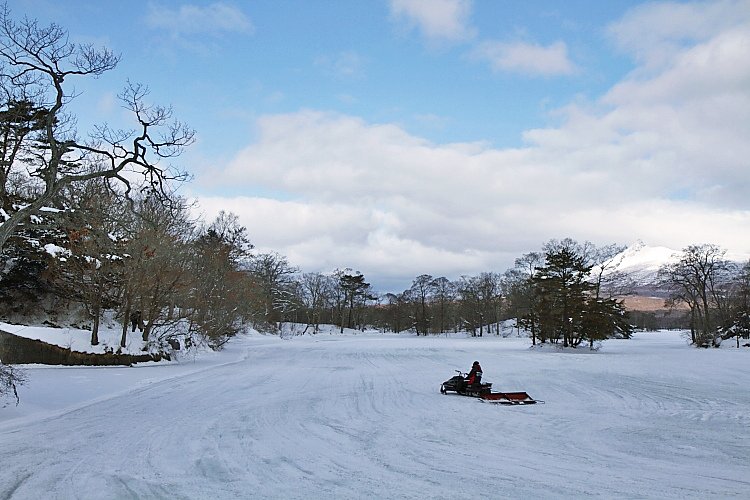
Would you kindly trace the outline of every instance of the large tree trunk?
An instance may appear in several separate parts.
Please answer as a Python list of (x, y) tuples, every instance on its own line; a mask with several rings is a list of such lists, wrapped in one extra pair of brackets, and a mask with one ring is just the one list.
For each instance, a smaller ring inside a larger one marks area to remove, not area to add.
[(352, 319), (354, 304), (354, 300), (353, 295), (350, 300), (348, 313), (347, 326), (349, 328), (353, 328), (352, 323)]
[(92, 307), (92, 314), (93, 318), (91, 338), (91, 345), (95, 346), (99, 344), (98, 333), (100, 321), (100, 313), (101, 311), (100, 300), (98, 297)]
[(695, 310), (694, 306), (691, 306), (690, 310), (691, 314), (691, 323), (690, 321), (691, 329), (691, 340), (693, 345), (697, 344), (696, 343), (695, 320), (696, 322), (695, 315)]
[(120, 346), (124, 348), (126, 345), (127, 332), (131, 322), (130, 319), (131, 307), (130, 300), (128, 297), (126, 300), (126, 305), (124, 311), (123, 321), (123, 325), (121, 337)]

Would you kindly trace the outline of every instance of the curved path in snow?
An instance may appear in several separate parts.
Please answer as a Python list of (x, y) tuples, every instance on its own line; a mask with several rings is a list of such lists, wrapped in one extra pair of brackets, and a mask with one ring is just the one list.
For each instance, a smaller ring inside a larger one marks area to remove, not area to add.
[[(746, 424), (750, 414), (750, 361), (747, 350), (697, 351), (672, 334), (649, 334), (630, 341), (609, 341), (599, 353), (572, 353), (528, 349), (528, 340), (318, 336), (275, 342), (245, 338), (247, 356), (235, 362), (151, 384), (50, 418), (0, 429), (0, 499), (52, 498), (305, 498), (578, 498), (589, 496), (608, 498), (746, 498), (750, 487), (750, 433)], [(525, 390), (547, 404), (508, 408), (437, 392), (441, 382), (451, 376), (454, 368), (467, 369), (477, 357), (497, 390)]]

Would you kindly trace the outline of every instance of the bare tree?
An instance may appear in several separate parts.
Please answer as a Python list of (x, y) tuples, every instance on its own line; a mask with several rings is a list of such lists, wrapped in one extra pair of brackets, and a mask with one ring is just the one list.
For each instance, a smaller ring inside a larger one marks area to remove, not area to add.
[[(134, 221), (127, 250), (128, 258), (125, 262), (125, 275), (122, 296), (124, 329), (127, 327), (131, 311), (139, 311), (142, 329), (142, 341), (149, 341), (152, 332), (156, 328), (163, 328), (179, 319), (172, 314), (176, 306), (188, 295), (192, 276), (192, 263), (195, 256), (189, 246), (194, 234), (194, 226), (188, 218), (187, 207), (176, 199), (165, 206), (152, 196), (138, 201), (136, 208), (137, 216)], [(123, 344), (126, 330), (123, 329)]]
[(663, 266), (659, 271), (660, 278), (671, 290), (670, 300), (675, 303), (682, 302), (689, 306), (691, 313), (691, 340), (697, 346), (717, 345), (719, 323), (718, 319), (723, 309), (727, 307), (724, 290), (730, 280), (730, 266), (725, 257), (726, 251), (714, 244), (704, 244), (700, 245), (691, 245), (684, 249), (678, 262)]
[(518, 330), (522, 327), (530, 331), (532, 338), (532, 344), (536, 345), (539, 324), (535, 290), (533, 280), (538, 268), (544, 264), (544, 255), (539, 252), (530, 252), (516, 259), (514, 268), (506, 272), (505, 279), (511, 305), (516, 317), (516, 323)]
[(477, 336), (477, 328), (481, 333), (484, 322), (481, 305), (481, 294), (479, 287), (477, 276), (461, 276), (457, 283), (457, 288), (461, 321), (463, 328), (471, 331), (473, 336)]
[(300, 288), (303, 304), (306, 308), (308, 317), (307, 320), (308, 326), (313, 326), (313, 333), (318, 332), (322, 314), (326, 306), (331, 300), (332, 285), (333, 277), (317, 272), (315, 273), (304, 273), (300, 280)]
[(12, 393), (16, 401), (16, 405), (20, 402), (17, 390), (18, 386), (23, 384), (26, 380), (25, 374), (18, 369), (10, 365), (6, 365), (0, 362), (0, 397)]
[(627, 248), (623, 245), (611, 244), (598, 247), (591, 244), (591, 250), (589, 254), (590, 261), (594, 266), (591, 272), (595, 286), (594, 290), (596, 298), (600, 298), (605, 290), (610, 296), (621, 294), (623, 290), (618, 290), (616, 285), (621, 283), (623, 279), (622, 273), (618, 273), (618, 269), (622, 262), (624, 256), (623, 251)]
[(199, 234), (193, 243), (191, 280), (192, 284), (186, 302), (190, 311), (191, 328), (210, 340), (214, 346), (221, 345), (239, 331), (246, 317), (250, 316), (245, 295), (249, 282), (248, 275), (239, 271), (249, 257), (252, 247), (246, 234), (246, 228), (240, 225), (236, 215), (221, 211), (215, 220)]
[(398, 333), (409, 328), (411, 325), (408, 312), (409, 304), (410, 300), (408, 291), (401, 293), (386, 293), (383, 297), (386, 303), (383, 308), (386, 318), (386, 323), (392, 332)]
[[(487, 327), (487, 334), (491, 333), (492, 324), (496, 329), (496, 333), (499, 333), (500, 309), (502, 304), (501, 283), (501, 278), (497, 273), (489, 272), (482, 272), (476, 278), (476, 284), (481, 311), (481, 317), (484, 323)], [(482, 326), (480, 323), (480, 336), (482, 336)]]
[(56, 266), (62, 269), (56, 281), (65, 296), (77, 299), (84, 307), (92, 323), (91, 330), (91, 345), (99, 345), (98, 333), (102, 311), (113, 306), (116, 299), (116, 292), (123, 276), (124, 243), (120, 229), (121, 223), (119, 216), (122, 207), (117, 206), (115, 196), (103, 186), (101, 179), (93, 179), (87, 182), (68, 186), (66, 198), (71, 204), (71, 209), (63, 212), (63, 224), (67, 234), (67, 248), (69, 252), (66, 258), (57, 262)]
[(493, 323), (499, 329), (499, 318), (501, 301), (500, 286), (500, 277), (497, 273), (483, 272), (476, 276), (462, 276), (458, 283), (457, 288), (460, 301), (460, 309), (465, 327), (471, 330), (473, 336), (483, 336), (486, 327), (489, 334)]
[(294, 300), (294, 292), (295, 284), (293, 278), (299, 269), (290, 265), (285, 256), (273, 253), (262, 253), (251, 257), (248, 271), (258, 290), (265, 321), (270, 324), (282, 321), (282, 312), (287, 309), (290, 301)]
[[(438, 325), (437, 325), (439, 333), (443, 333), (447, 330), (450, 313), (455, 301), (456, 295), (456, 285), (445, 277), (434, 278), (430, 284), (432, 298)], [(455, 321), (452, 323), (455, 325)]]
[(421, 332), (426, 336), (429, 332), (431, 321), (431, 314), (429, 306), (432, 289), (431, 284), (434, 279), (431, 275), (424, 274), (415, 278), (410, 289), (410, 295), (414, 303), (414, 326), (418, 336)]
[(162, 164), (161, 160), (178, 156), (194, 140), (194, 130), (172, 119), (172, 110), (167, 107), (148, 105), (145, 100), (149, 92), (146, 86), (129, 82), (119, 97), (125, 107), (133, 113), (136, 124), (132, 130), (118, 130), (105, 125), (97, 126), (85, 141), (79, 139), (74, 129), (75, 119), (65, 111), (75, 94), (68, 89), (69, 80), (84, 77), (97, 77), (115, 68), (121, 58), (108, 49), (72, 43), (66, 30), (55, 24), (41, 27), (35, 19), (14, 20), (8, 7), (5, 3), (0, 9), (0, 112), (14, 115), (9, 122), (15, 126), (0, 131), (0, 173), (2, 204), (7, 205), (8, 183), (14, 173), (23, 176), (32, 187), (26, 192), (29, 198), (0, 225), (0, 251), (18, 226), (53, 200), (64, 186), (100, 177), (108, 183), (121, 183), (125, 194), (130, 193), (133, 176), (139, 176), (147, 189), (158, 194), (166, 194), (168, 181), (185, 179), (187, 175)]

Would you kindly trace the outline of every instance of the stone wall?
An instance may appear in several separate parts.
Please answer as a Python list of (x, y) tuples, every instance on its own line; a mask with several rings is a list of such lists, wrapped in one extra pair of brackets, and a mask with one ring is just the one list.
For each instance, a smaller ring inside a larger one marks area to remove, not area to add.
[(37, 340), (20, 337), (4, 331), (0, 330), (0, 360), (6, 364), (32, 364), (100, 366), (111, 365), (123, 365), (128, 366), (139, 362), (169, 360), (169, 354), (144, 354), (140, 355), (122, 354), (98, 354), (77, 352)]

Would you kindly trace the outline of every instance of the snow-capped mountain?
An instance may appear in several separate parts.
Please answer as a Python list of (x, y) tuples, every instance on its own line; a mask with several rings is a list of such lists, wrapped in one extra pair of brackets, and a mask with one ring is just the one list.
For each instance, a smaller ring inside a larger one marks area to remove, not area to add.
[(626, 274), (635, 282), (641, 284), (652, 284), (655, 280), (658, 271), (662, 266), (679, 261), (680, 251), (661, 246), (647, 246), (642, 241), (638, 241), (637, 243), (627, 248), (614, 259), (615, 266), (613, 272)]
[(665, 265), (676, 262), (679, 258), (680, 252), (673, 249), (661, 246), (649, 246), (642, 242), (638, 241), (613, 258), (607, 265), (604, 275), (608, 277), (606, 287), (612, 289), (617, 295), (629, 295), (633, 294), (654, 297), (666, 297), (666, 292), (658, 283), (657, 275), (660, 268)]
[[(666, 291), (663, 286), (659, 284), (657, 277), (659, 269), (665, 265), (677, 262), (682, 255), (682, 251), (660, 246), (649, 246), (639, 240), (612, 259), (605, 274), (614, 279), (614, 286), (621, 288), (625, 294), (634, 294), (647, 296), (662, 297), (666, 296)], [(725, 259), (739, 263), (747, 261), (748, 255), (733, 253), (726, 253)]]

